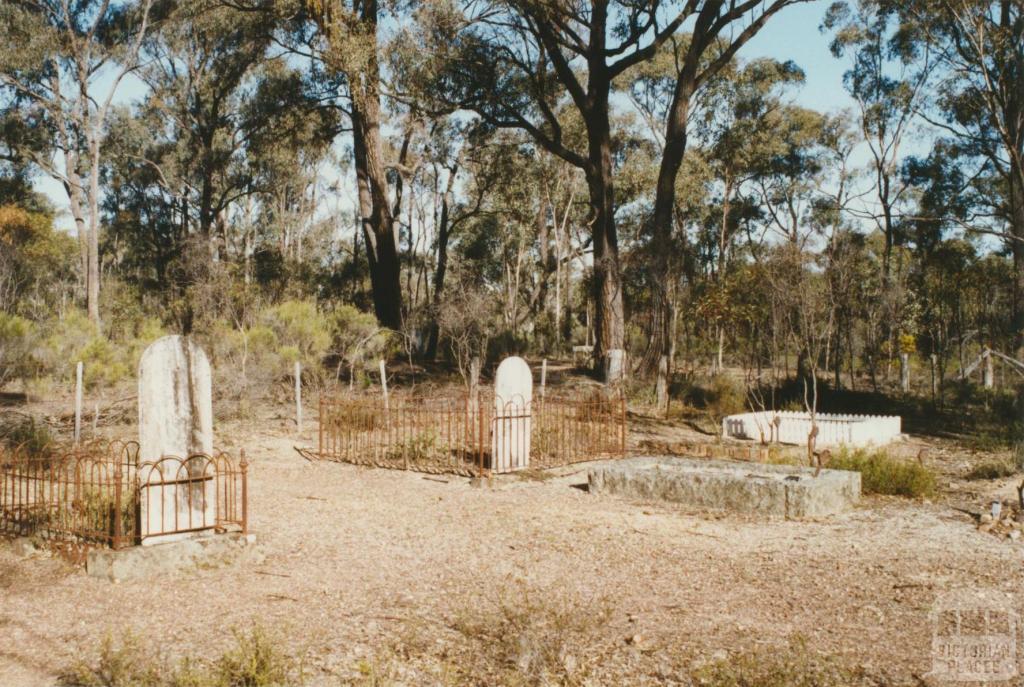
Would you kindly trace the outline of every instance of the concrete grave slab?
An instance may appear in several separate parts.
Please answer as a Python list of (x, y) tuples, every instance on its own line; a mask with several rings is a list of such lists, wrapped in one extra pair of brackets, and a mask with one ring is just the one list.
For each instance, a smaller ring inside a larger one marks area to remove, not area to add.
[(263, 561), (263, 554), (256, 545), (255, 535), (236, 533), (213, 534), (176, 541), (167, 541), (144, 547), (131, 547), (119, 550), (105, 549), (94, 549), (87, 552), (86, 569), (89, 576), (114, 582), (146, 579), (165, 574), (173, 574), (197, 568), (211, 568), (231, 564), (243, 559), (254, 564)]
[(589, 491), (596, 494), (614, 494), (643, 499), (663, 500), (701, 508), (792, 519), (827, 516), (848, 510), (858, 502), (861, 494), (861, 477), (860, 473), (824, 469), (816, 477), (812, 468), (716, 460), (703, 460), (667, 457), (642, 457), (623, 460), (590, 468), (588, 475)]

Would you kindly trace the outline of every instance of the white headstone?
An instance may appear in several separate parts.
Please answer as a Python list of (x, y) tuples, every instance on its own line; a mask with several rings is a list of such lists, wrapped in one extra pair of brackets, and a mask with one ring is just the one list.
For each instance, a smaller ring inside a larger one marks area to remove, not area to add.
[(532, 373), (526, 361), (519, 357), (509, 357), (502, 361), (495, 374), (495, 407), (492, 437), (492, 470), (497, 473), (529, 467), (532, 401)]
[[(149, 346), (143, 354), (139, 366), (139, 464), (157, 461), (167, 456), (185, 459), (194, 454), (213, 454), (211, 371), (209, 360), (201, 348), (189, 338), (175, 335), (161, 338)], [(186, 489), (177, 484), (143, 488), (141, 508), (141, 535), (145, 538), (176, 530), (209, 528), (215, 525), (215, 488), (212, 480), (189, 483)], [(165, 473), (155, 470), (145, 470), (140, 478), (150, 484), (200, 476), (192, 474), (182, 475), (177, 464), (168, 461)]]

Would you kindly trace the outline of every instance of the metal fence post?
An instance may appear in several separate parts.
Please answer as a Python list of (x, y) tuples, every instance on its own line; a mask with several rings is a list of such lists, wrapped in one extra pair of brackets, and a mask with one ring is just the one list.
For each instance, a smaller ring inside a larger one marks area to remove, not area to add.
[(118, 459), (115, 466), (114, 479), (114, 487), (115, 491), (114, 504), (114, 522), (112, 548), (116, 550), (121, 548), (121, 544), (123, 536), (122, 505), (122, 492), (123, 476), (121, 463)]

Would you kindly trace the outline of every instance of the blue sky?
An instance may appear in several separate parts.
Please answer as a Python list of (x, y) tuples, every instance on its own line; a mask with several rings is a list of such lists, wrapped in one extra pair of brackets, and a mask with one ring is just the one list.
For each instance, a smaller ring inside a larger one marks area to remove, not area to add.
[(770, 20), (764, 29), (747, 44), (740, 54), (747, 59), (766, 56), (781, 60), (792, 60), (805, 71), (806, 82), (796, 95), (795, 100), (801, 105), (821, 111), (832, 112), (852, 107), (854, 103), (842, 87), (842, 76), (847, 67), (845, 60), (839, 60), (833, 57), (829, 49), (830, 36), (823, 33), (818, 29), (832, 0), (818, 0), (785, 8)]

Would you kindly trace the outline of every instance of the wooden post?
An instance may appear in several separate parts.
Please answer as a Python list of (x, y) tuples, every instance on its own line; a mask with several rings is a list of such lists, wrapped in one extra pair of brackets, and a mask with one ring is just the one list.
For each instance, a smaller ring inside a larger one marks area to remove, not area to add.
[(385, 410), (389, 410), (389, 400), (387, 382), (385, 361), (382, 358), (379, 362), (379, 367), (381, 382), (384, 404)]
[(294, 367), (294, 388), (296, 412), (296, 420), (297, 432), (301, 435), (303, 423), (302, 410), (301, 385), (301, 363), (295, 360)]
[(81, 429), (81, 422), (83, 395), (83, 364), (80, 360), (76, 366), (75, 412), (74, 433), (74, 442), (76, 445), (80, 443)]
[(239, 466), (241, 474), (241, 524), (243, 536), (248, 534), (248, 488), (247, 481), (248, 463), (246, 459), (245, 450), (241, 448)]
[(545, 396), (546, 386), (547, 362), (546, 357), (542, 362), (541, 378), (540, 389), (540, 396), (543, 401)]
[(93, 435), (96, 436), (98, 429), (99, 407), (98, 401), (94, 406), (94, 414), (92, 426)]

